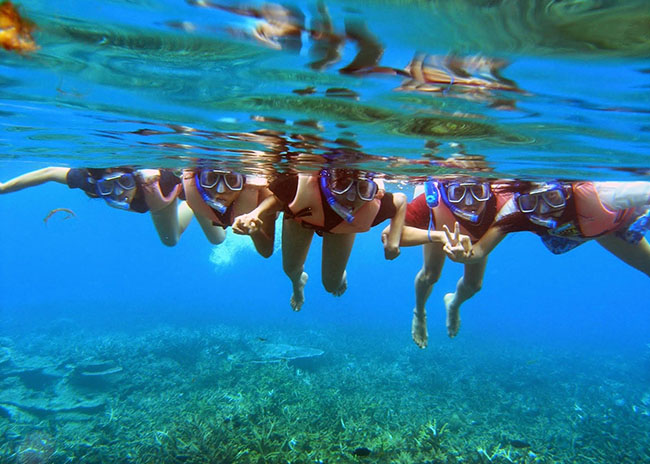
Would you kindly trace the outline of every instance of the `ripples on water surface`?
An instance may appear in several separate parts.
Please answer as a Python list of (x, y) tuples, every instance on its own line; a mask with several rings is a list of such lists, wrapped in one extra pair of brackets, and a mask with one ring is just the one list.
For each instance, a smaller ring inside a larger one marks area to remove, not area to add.
[(495, 1), (313, 1), (296, 3), (292, 12), (305, 20), (300, 42), (283, 40), (283, 51), (252, 39), (251, 32), (262, 21), (242, 13), (260, 13), (263, 3), (225, 3), (227, 9), (206, 1), (163, 1), (115, 1), (98, 3), (25, 1), (17, 7), (38, 26), (33, 36), (41, 49), (24, 55), (3, 51), (0, 63), (0, 151), (5, 162), (16, 158), (78, 166), (99, 165), (186, 166), (197, 159), (213, 158), (242, 164), (250, 171), (263, 160), (282, 170), (289, 155), (306, 152), (333, 157), (348, 154), (365, 166), (390, 175), (422, 176), (436, 172), (428, 162), (459, 152), (484, 156), (496, 176), (586, 178), (640, 178), (647, 173), (650, 135), (649, 100), (650, 5), (645, 1)]

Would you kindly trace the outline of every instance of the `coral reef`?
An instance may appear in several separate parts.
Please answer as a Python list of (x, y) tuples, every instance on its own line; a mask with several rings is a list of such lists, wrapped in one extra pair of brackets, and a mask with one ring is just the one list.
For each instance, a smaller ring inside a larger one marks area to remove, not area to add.
[[(615, 360), (580, 358), (537, 350), (508, 350), (495, 341), (477, 347), (467, 343), (431, 343), (426, 352), (380, 333), (324, 329), (312, 333), (265, 328), (264, 334), (244, 328), (219, 326), (199, 329), (183, 329), (161, 326), (132, 334), (114, 333), (23, 337), (2, 345), (11, 347), (11, 359), (0, 366), (0, 462), (97, 463), (356, 463), (360, 462), (453, 464), (591, 462), (641, 463), (650, 460), (645, 382), (628, 375), (635, 367)], [(304, 367), (291, 359), (297, 356), (310, 360)], [(24, 381), (26, 370), (32, 373), (29, 382)]]

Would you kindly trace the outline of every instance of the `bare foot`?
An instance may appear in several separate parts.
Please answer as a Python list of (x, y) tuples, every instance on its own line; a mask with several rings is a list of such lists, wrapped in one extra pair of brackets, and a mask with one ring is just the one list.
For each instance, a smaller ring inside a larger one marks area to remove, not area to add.
[(451, 304), (453, 303), (455, 293), (449, 293), (444, 296), (444, 302), (446, 310), (446, 324), (448, 332), (448, 336), (453, 339), (457, 334), (459, 330), (461, 321), (459, 311), (459, 306)]
[(427, 347), (428, 341), (428, 336), (426, 314), (425, 312), (419, 313), (415, 309), (413, 313), (411, 333), (413, 339), (417, 346), (423, 349)]
[(334, 291), (331, 293), (335, 296), (341, 296), (347, 289), (347, 273), (345, 270), (342, 276), (341, 281), (341, 282), (338, 288)]
[(290, 299), (290, 304), (292, 308), (296, 312), (300, 310), (304, 302), (304, 288), (306, 284), (308, 279), (308, 274), (303, 271), (298, 282), (293, 284), (293, 293)]

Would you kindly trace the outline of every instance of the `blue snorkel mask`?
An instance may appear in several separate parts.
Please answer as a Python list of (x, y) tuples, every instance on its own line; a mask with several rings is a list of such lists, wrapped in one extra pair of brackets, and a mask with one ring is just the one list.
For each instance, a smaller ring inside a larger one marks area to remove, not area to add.
[(328, 204), (335, 213), (349, 223), (354, 222), (354, 215), (351, 208), (345, 207), (336, 200), (334, 194), (341, 195), (346, 195), (346, 198), (352, 201), (358, 197), (363, 201), (368, 202), (374, 199), (379, 189), (377, 183), (374, 182), (372, 174), (366, 174), (365, 178), (361, 179), (347, 176), (333, 178), (330, 170), (326, 169), (322, 169), (319, 175), (321, 190)]
[(538, 207), (539, 202), (542, 201), (546, 204), (550, 211), (555, 211), (564, 209), (566, 205), (567, 196), (561, 184), (556, 182), (544, 184), (539, 188), (528, 193), (523, 194), (519, 192), (515, 193), (514, 200), (520, 212), (524, 213), (532, 223), (548, 229), (555, 229), (559, 226), (557, 220), (551, 216), (543, 217), (537, 214), (534, 214)]
[(195, 183), (197, 190), (204, 201), (222, 215), (226, 213), (228, 206), (218, 200), (205, 189), (216, 189), (216, 193), (224, 193), (226, 188), (232, 191), (241, 191), (244, 184), (244, 177), (242, 174), (226, 171), (207, 169), (202, 169), (195, 174)]
[(480, 214), (473, 213), (465, 210), (459, 206), (464, 200), (467, 195), (472, 195), (475, 201), (480, 202), (487, 202), (491, 196), (491, 192), (489, 183), (468, 182), (453, 182), (442, 184), (439, 189), (440, 195), (444, 203), (452, 212), (455, 216), (468, 221), (474, 224), (478, 223), (480, 219)]
[(327, 179), (330, 173), (323, 169), (320, 174), (320, 183), (321, 191), (325, 196), (327, 202), (331, 209), (348, 223), (354, 222), (354, 216), (352, 213), (351, 209), (347, 208), (339, 203), (335, 198), (328, 185)]
[(130, 209), (131, 200), (128, 194), (131, 190), (135, 189), (137, 185), (135, 177), (132, 173), (126, 172), (114, 172), (106, 174), (100, 179), (89, 178), (89, 181), (95, 183), (98, 195), (105, 200), (108, 205), (115, 208), (126, 210)]

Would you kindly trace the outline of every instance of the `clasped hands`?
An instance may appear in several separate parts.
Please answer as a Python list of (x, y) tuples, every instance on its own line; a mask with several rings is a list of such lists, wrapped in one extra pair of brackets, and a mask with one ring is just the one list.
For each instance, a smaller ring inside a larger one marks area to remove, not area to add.
[(236, 217), (233, 223), (232, 228), (233, 232), (240, 235), (251, 235), (261, 230), (263, 222), (256, 214), (247, 213)]

